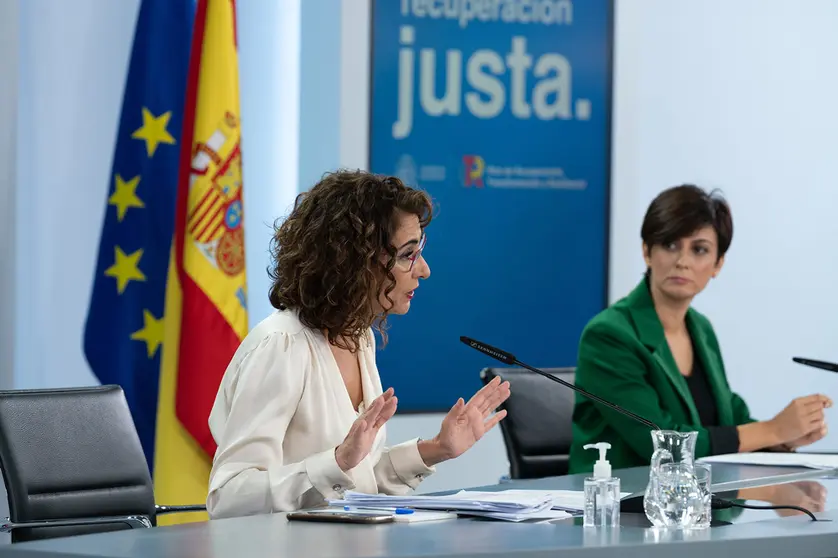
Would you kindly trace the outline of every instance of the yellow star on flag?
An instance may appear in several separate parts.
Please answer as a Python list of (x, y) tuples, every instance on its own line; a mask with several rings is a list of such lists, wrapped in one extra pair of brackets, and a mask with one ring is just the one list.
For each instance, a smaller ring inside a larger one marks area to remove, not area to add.
[(136, 196), (136, 189), (140, 180), (140, 176), (135, 176), (126, 183), (118, 173), (115, 177), (116, 183), (114, 193), (109, 197), (108, 201), (109, 205), (115, 205), (117, 209), (118, 222), (122, 221), (129, 207), (144, 208), (144, 202)]
[(153, 358), (159, 346), (163, 342), (164, 336), (164, 318), (156, 319), (151, 312), (147, 310), (143, 310), (143, 316), (144, 324), (143, 328), (131, 334), (130, 339), (135, 340), (146, 341), (148, 358)]
[(114, 277), (117, 282), (117, 287), (119, 295), (123, 293), (129, 281), (133, 280), (140, 281), (145, 281), (146, 277), (137, 266), (143, 253), (143, 249), (138, 250), (127, 256), (119, 246), (115, 246), (115, 263), (104, 272), (106, 276)]
[(166, 112), (159, 116), (155, 117), (146, 107), (142, 108), (143, 125), (138, 129), (132, 133), (132, 138), (145, 140), (146, 144), (147, 153), (149, 157), (153, 156), (159, 143), (176, 144), (175, 140), (166, 129), (171, 116), (171, 112)]

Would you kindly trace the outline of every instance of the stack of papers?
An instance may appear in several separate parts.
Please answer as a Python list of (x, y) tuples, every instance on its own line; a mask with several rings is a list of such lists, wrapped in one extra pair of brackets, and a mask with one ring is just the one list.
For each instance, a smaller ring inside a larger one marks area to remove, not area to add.
[[(558, 511), (564, 511), (570, 514), (577, 515), (583, 514), (585, 501), (584, 492), (580, 491), (560, 490), (548, 490), (544, 491), (524, 490), (507, 490), (503, 492), (514, 497), (517, 494), (536, 493), (541, 494), (551, 499), (552, 503), (552, 509)], [(619, 498), (623, 499), (631, 495), (629, 492), (622, 492)]]
[(553, 509), (554, 497), (547, 491), (511, 490), (495, 492), (462, 491), (455, 494), (438, 496), (420, 495), (397, 496), (380, 494), (374, 495), (355, 492), (346, 492), (343, 500), (330, 500), (329, 505), (352, 506), (363, 508), (407, 508), (441, 510), (467, 515), (484, 517), (507, 521), (555, 520), (571, 517), (566, 511)]

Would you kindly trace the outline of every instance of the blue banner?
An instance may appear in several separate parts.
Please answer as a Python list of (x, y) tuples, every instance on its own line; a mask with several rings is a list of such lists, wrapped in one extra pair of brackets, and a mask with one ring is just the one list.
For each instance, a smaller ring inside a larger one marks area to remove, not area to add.
[(467, 399), (480, 386), (479, 371), (486, 366), (504, 366), (458, 342), (462, 334), (507, 350), (528, 364), (543, 367), (575, 366), (579, 336), (587, 321), (607, 305), (607, 252), (610, 160), (613, 6), (610, 0), (374, 0), (372, 22), (370, 170), (393, 175), (432, 194), (437, 210), (424, 254), (433, 274), (419, 286), (408, 316), (390, 318), (389, 343), (377, 356), (383, 385), (395, 387), (401, 412), (445, 411), (461, 396)]

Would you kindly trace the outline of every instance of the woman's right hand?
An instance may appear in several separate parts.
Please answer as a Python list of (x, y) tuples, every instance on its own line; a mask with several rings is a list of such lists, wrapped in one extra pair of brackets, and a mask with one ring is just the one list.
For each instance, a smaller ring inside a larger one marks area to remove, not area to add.
[(342, 471), (346, 472), (354, 468), (367, 456), (380, 429), (395, 413), (397, 406), (397, 399), (394, 395), (393, 387), (389, 389), (371, 403), (367, 410), (356, 419), (344, 440), (335, 450), (335, 460)]
[[(776, 437), (781, 444), (803, 441), (807, 443), (812, 443), (822, 438), (826, 433), (826, 427), (824, 409), (832, 406), (832, 400), (823, 395), (816, 394), (795, 399), (782, 411), (770, 421)], [(800, 443), (793, 444), (798, 447), (806, 444)]]

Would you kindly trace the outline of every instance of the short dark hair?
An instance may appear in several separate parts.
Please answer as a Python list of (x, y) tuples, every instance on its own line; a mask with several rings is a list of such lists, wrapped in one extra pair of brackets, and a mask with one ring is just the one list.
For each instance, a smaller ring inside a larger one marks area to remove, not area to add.
[[(408, 187), (397, 177), (377, 175), (368, 172), (340, 170), (326, 175), (312, 188), (298, 196), (291, 214), (276, 229), (270, 248), (274, 263), (268, 272), (273, 282), (270, 291), (270, 303), (277, 309), (296, 309), (302, 323), (308, 327), (328, 332), (329, 341), (336, 346), (354, 351), (370, 327), (377, 327), (386, 345), (385, 327), (387, 311), (378, 316), (375, 305), (382, 290), (387, 297), (395, 286), (395, 278), (392, 272), (396, 251), (391, 241), (399, 222), (400, 213), (417, 215), (423, 231), (432, 219), (432, 201), (425, 192)], [(386, 264), (381, 263), (380, 255), (389, 254)]]
[(685, 184), (664, 190), (652, 201), (645, 215), (641, 230), (642, 241), (650, 248), (655, 245), (665, 245), (692, 234), (703, 227), (712, 226), (718, 236), (718, 258), (723, 257), (731, 245), (733, 234), (733, 222), (729, 205), (718, 190), (707, 192), (699, 187), (691, 184)]

